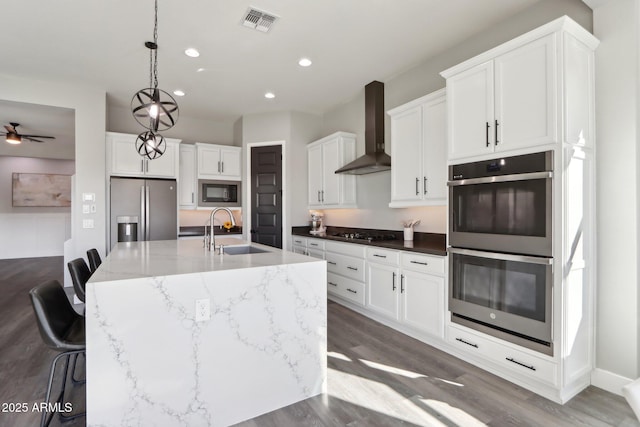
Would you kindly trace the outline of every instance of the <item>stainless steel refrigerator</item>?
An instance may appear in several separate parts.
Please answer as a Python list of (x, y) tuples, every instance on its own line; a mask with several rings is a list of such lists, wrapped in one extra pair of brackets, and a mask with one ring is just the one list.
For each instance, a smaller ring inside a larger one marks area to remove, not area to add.
[(120, 241), (172, 240), (177, 238), (177, 188), (176, 181), (171, 179), (153, 179), (112, 177), (110, 181), (110, 248)]

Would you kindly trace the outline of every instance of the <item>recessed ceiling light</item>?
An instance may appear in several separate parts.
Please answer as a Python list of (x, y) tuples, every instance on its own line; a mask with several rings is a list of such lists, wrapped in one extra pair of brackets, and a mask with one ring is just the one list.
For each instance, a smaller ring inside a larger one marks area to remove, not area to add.
[(305, 67), (309, 67), (311, 64), (312, 66), (312, 61), (310, 59), (306, 58), (301, 58), (298, 63), (300, 66)]
[(198, 73), (203, 72), (207, 69), (204, 68), (199, 68), (196, 70)]
[(179, 96), (181, 97), (185, 95), (185, 92), (181, 90), (174, 90), (174, 95)]
[(275, 94), (271, 92), (268, 92), (264, 94), (265, 98), (270, 99), (271, 99), (275, 98)]
[(195, 58), (200, 56), (200, 54), (198, 50), (194, 48), (189, 48), (185, 50), (185, 54), (190, 57)]

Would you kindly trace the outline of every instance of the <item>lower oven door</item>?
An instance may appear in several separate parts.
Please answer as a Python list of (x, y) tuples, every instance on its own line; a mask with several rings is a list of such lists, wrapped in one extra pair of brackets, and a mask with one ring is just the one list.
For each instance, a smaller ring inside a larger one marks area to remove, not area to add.
[(450, 270), (449, 309), (452, 313), (452, 321), (468, 326), (522, 345), (529, 341), (551, 348), (552, 334), (552, 258), (517, 255), (453, 248), (449, 248)]

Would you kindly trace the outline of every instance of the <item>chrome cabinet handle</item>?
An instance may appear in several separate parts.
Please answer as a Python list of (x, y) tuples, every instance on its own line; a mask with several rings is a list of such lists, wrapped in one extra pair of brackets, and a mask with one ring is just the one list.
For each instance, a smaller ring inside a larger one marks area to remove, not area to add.
[(498, 128), (499, 124), (496, 118), (495, 122), (495, 126), (494, 131), (495, 135), (494, 144), (497, 145), (498, 145), (499, 142), (498, 137)]
[(419, 195), (419, 187), (418, 189), (419, 182), (419, 178), (416, 178), (415, 186), (416, 194), (417, 195)]
[(339, 286), (337, 284), (332, 282), (328, 282), (329, 285), (334, 286)]
[(320, 191), (318, 190), (317, 195), (317, 199), (319, 203), (320, 201)]
[(322, 190), (321, 192), (322, 198), (321, 196), (321, 201), (324, 202), (324, 190)]
[(479, 348), (477, 344), (471, 343), (464, 340), (460, 338), (456, 338), (456, 341), (458, 341), (462, 343), (470, 346), (475, 348)]
[(217, 170), (219, 174), (220, 172), (220, 161), (218, 161), (217, 164)]
[(386, 255), (373, 254), (374, 257), (386, 258)]
[(423, 180), (423, 194), (427, 195), (426, 194), (428, 193), (427, 188), (428, 181), (426, 177), (424, 177)]
[(310, 246), (316, 246), (314, 247), (320, 246), (316, 243), (309, 243)]
[(224, 163), (222, 160), (221, 165), (221, 173), (224, 173)]
[(402, 293), (404, 293), (404, 276), (402, 273), (400, 276), (401, 292)]
[(506, 360), (518, 365), (524, 367), (533, 371), (536, 371), (536, 369), (534, 366), (525, 364), (525, 363), (520, 362), (512, 358), (506, 358)]
[(191, 197), (192, 195), (191, 200), (192, 198), (192, 203), (194, 203), (194, 192), (192, 192)]
[(357, 294), (357, 291), (353, 290), (349, 288), (347, 288), (347, 292), (348, 291), (352, 293)]
[(347, 270), (348, 269), (355, 271), (358, 271), (358, 268), (353, 267), (349, 266), (347, 266)]
[(336, 262), (328, 261), (327, 262), (327, 263), (333, 265), (337, 265)]
[(396, 289), (396, 274), (394, 271), (392, 274), (392, 290), (395, 291)]
[(427, 262), (423, 262), (411, 260), (410, 263), (418, 264), (428, 266), (428, 263)]

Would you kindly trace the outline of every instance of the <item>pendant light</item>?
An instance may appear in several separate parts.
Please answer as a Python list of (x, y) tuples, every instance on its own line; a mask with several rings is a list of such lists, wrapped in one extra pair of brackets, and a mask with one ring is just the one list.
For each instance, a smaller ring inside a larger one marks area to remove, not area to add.
[(144, 43), (150, 52), (149, 87), (138, 91), (133, 97), (131, 103), (132, 113), (137, 122), (148, 130), (139, 134), (136, 143), (136, 148), (139, 154), (153, 160), (162, 155), (166, 147), (164, 139), (158, 132), (169, 129), (175, 125), (179, 116), (179, 109), (177, 103), (170, 94), (158, 88), (157, 64), (158, 10), (158, 1), (155, 0), (154, 30), (153, 41), (148, 41)]

